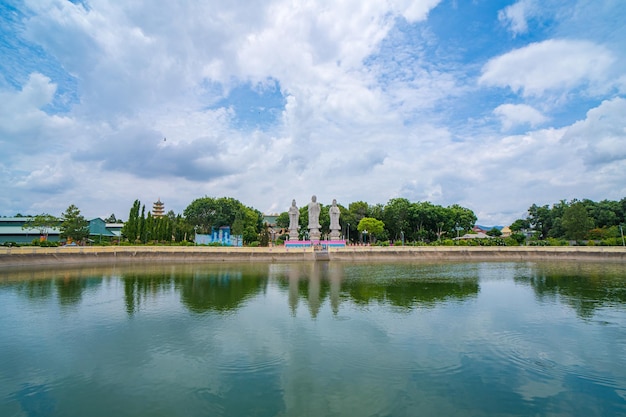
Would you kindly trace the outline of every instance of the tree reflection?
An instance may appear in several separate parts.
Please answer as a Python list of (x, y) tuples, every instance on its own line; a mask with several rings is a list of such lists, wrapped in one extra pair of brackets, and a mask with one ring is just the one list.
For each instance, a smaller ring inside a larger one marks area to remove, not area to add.
[(626, 303), (626, 274), (622, 265), (590, 264), (539, 265), (531, 272), (530, 276), (518, 279), (518, 281), (526, 281), (533, 289), (540, 300), (545, 298), (558, 299), (573, 308), (580, 318), (592, 318), (596, 309), (612, 305)]
[(55, 279), (54, 283), (59, 301), (60, 306), (68, 306), (78, 304), (82, 299), (83, 294), (86, 289), (90, 287), (96, 287), (100, 285), (102, 281), (102, 276), (93, 277), (76, 278), (68, 275), (60, 278)]
[(134, 271), (123, 274), (122, 279), (124, 286), (124, 294), (126, 310), (129, 315), (136, 313), (140, 308), (142, 303), (152, 296), (153, 297), (157, 296), (162, 293), (171, 290), (173, 281), (171, 273), (164, 271), (157, 273), (140, 273)]
[[(342, 303), (348, 302), (358, 306), (375, 304), (407, 310), (422, 307), (430, 308), (441, 302), (468, 300), (479, 293), (480, 270), (462, 265), (356, 264), (325, 262), (290, 264), (197, 264), (151, 265), (141, 264), (102, 268), (94, 267), (58, 270), (50, 269), (34, 270), (20, 269), (4, 275), (3, 286), (11, 286), (16, 293), (32, 301), (57, 299), (60, 306), (78, 305), (89, 287), (100, 286), (105, 279), (119, 279), (123, 285), (125, 308), (129, 315), (136, 314), (147, 301), (167, 293), (180, 293), (180, 300), (187, 309), (196, 313), (212, 311), (221, 313), (234, 311), (244, 305), (247, 300), (264, 292), (272, 285), (285, 292), (291, 313), (295, 315), (299, 304), (305, 305), (311, 317), (317, 317), (326, 302), (334, 314), (338, 314)], [(539, 300), (548, 299), (569, 305), (582, 318), (592, 317), (596, 309), (607, 306), (624, 305), (626, 301), (626, 274), (622, 264), (564, 263), (517, 263), (506, 267), (516, 282), (531, 286)]]
[(268, 281), (267, 272), (243, 272), (239, 270), (226, 270), (220, 271), (198, 271), (191, 276), (176, 276), (176, 286), (181, 292), (181, 300), (187, 308), (196, 313), (203, 313), (208, 311), (227, 312), (239, 308), (245, 300), (258, 294), (267, 288)]
[(51, 298), (54, 289), (53, 286), (53, 281), (49, 280), (29, 280), (27, 281), (23, 281), (16, 284), (16, 289), (18, 294), (22, 295), (32, 301), (39, 301)]
[(343, 287), (344, 291), (349, 294), (351, 299), (358, 304), (369, 304), (375, 302), (410, 309), (420, 306), (425, 307), (433, 307), (436, 303), (452, 300), (463, 300), (477, 295), (479, 291), (478, 278), (471, 280), (466, 279), (458, 281), (450, 280), (438, 280), (427, 277), (416, 277), (412, 279), (386, 279), (381, 282), (366, 280), (358, 280), (354, 279), (346, 282)]

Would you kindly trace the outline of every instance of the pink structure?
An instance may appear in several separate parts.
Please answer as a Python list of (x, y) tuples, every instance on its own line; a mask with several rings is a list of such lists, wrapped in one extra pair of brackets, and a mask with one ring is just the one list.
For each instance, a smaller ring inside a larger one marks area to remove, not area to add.
[(285, 242), (285, 248), (295, 248), (310, 247), (319, 245), (323, 248), (336, 247), (346, 247), (346, 240), (331, 240), (309, 241), (311, 240), (301, 241), (289, 240)]

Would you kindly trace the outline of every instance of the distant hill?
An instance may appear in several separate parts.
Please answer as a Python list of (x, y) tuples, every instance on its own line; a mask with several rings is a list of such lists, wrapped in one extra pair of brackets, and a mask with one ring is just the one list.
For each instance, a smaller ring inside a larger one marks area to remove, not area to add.
[(494, 227), (499, 230), (501, 230), (505, 227), (503, 226), (486, 226), (478, 225), (478, 224), (474, 226), (477, 227), (478, 227), (484, 230), (488, 230), (486, 231), (493, 229)]

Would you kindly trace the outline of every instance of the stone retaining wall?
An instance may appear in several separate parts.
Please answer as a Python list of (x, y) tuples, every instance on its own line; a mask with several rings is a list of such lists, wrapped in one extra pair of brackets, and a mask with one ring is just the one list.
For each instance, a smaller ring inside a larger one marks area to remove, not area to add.
[[(284, 247), (263, 248), (139, 246), (110, 246), (108, 247), (69, 247), (47, 248), (34, 247), (0, 248), (0, 267), (7, 266), (77, 264), (142, 263), (164, 262), (168, 263), (193, 262), (291, 262), (312, 261), (321, 257), (316, 257), (312, 248), (288, 249)], [(626, 262), (626, 248), (622, 247), (425, 247), (364, 247), (329, 248), (328, 260), (353, 262), (370, 261), (519, 261), (530, 260), (569, 260), (592, 261)]]

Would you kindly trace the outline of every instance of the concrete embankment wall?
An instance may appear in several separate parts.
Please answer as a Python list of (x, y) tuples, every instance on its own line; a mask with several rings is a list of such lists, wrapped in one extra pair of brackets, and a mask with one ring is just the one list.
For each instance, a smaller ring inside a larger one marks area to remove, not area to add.
[(507, 261), (550, 260), (626, 262), (626, 248), (622, 247), (359, 247), (331, 248), (326, 256), (319, 257), (311, 248), (287, 249), (283, 247), (265, 248), (199, 247), (138, 246), (70, 247), (46, 248), (34, 247), (0, 248), (0, 266), (25, 266), (75, 264), (144, 263), (219, 262), (291, 262), (312, 261), (316, 259), (335, 261), (357, 262), (412, 261)]
[(254, 261), (273, 262), (277, 261), (286, 262), (293, 262), (313, 260), (313, 253), (311, 249), (293, 249), (286, 251), (282, 248), (244, 248), (210, 247), (128, 246), (110, 247), (65, 247), (49, 248), (27, 247), (0, 249), (0, 266), (54, 265), (67, 264), (149, 263), (170, 263), (229, 262), (245, 262)]
[(626, 262), (626, 247), (539, 247), (523, 246), (517, 247), (471, 247), (455, 246), (451, 247), (439, 246), (430, 247), (358, 247), (354, 251), (352, 247), (339, 249), (331, 254), (331, 259), (341, 261), (373, 261), (396, 260), (455, 261), (491, 261), (564, 260), (597, 261)]

